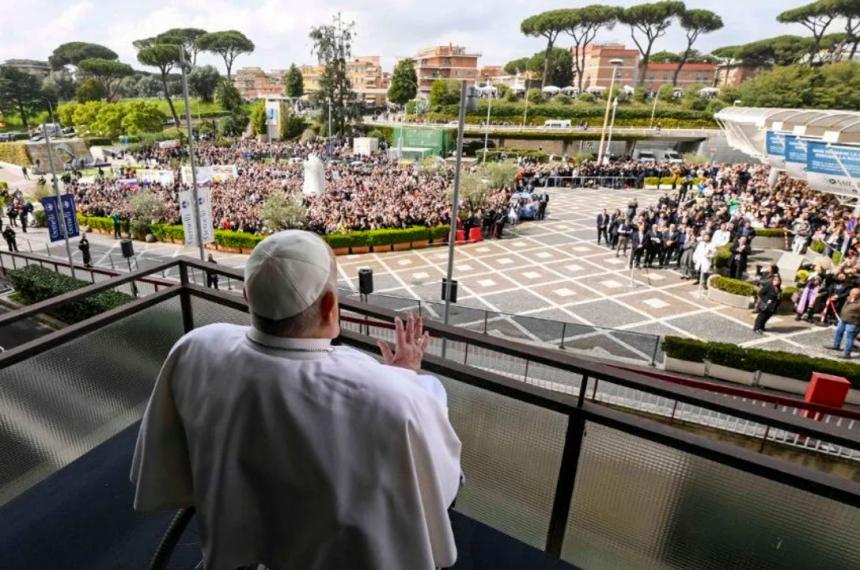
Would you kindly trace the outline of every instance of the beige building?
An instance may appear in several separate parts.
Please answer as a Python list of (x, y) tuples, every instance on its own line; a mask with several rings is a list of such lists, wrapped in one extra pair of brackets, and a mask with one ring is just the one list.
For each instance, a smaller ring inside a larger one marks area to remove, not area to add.
[[(380, 56), (357, 56), (347, 63), (347, 74), (353, 89), (362, 100), (369, 104), (383, 106), (387, 99), (387, 92), (390, 76), (382, 70)], [(309, 94), (320, 90), (319, 82), (324, 70), (324, 65), (304, 65), (300, 67), (303, 78), (304, 92)]]
[(714, 77), (714, 87), (737, 86), (749, 79), (768, 69), (767, 67), (745, 65), (742, 63), (731, 63), (717, 64)]
[[(587, 91), (591, 87), (598, 87), (609, 88), (613, 71), (610, 61), (614, 59), (620, 59), (624, 62), (619, 66), (615, 84), (635, 86), (639, 76), (639, 51), (635, 49), (627, 49), (623, 44), (617, 43), (589, 44), (585, 51), (585, 59), (583, 69), (583, 89)], [(578, 82), (574, 77), (574, 85)]]
[(489, 81), (493, 83), (496, 83), (498, 79), (507, 75), (502, 66), (496, 65), (488, 65), (480, 67), (478, 74), (478, 82), (483, 84)]
[(444, 46), (437, 46), (420, 50), (417, 55), (413, 58), (418, 79), (419, 92), (425, 94), (429, 93), (432, 83), (437, 79), (466, 80), (472, 82), (478, 81), (479, 74), (478, 61), (480, 54), (467, 52), (466, 47), (450, 45)]
[(324, 69), (323, 65), (318, 64), (316, 65), (304, 65), (300, 66), (300, 70), (303, 80), (303, 86), (305, 94), (311, 93), (319, 90), (319, 81)]
[(287, 70), (273, 70), (269, 73), (258, 67), (246, 67), (238, 70), (233, 77), (233, 83), (239, 92), (243, 99), (248, 100), (278, 95), (282, 95), (284, 91), (283, 78)]

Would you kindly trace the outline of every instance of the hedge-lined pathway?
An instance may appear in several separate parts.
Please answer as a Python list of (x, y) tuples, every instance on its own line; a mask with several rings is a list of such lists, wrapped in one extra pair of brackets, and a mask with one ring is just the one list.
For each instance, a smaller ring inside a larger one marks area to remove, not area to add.
[[(529, 222), (506, 230), (506, 239), (457, 247), (454, 277), (460, 281), (459, 306), (465, 307), (650, 334), (674, 335), (832, 357), (821, 345), (832, 341), (832, 330), (793, 321), (793, 316), (777, 315), (769, 321), (769, 332), (762, 337), (752, 334), (753, 313), (707, 301), (703, 293), (673, 270), (627, 271), (624, 260), (609, 249), (596, 245), (595, 217), (601, 209), (623, 209), (635, 195), (642, 206), (656, 200), (657, 192), (650, 190), (552, 189), (547, 221)], [(339, 257), (340, 284), (357, 292), (357, 270), (362, 267), (373, 267), (376, 293), (438, 302), (446, 263), (446, 248), (431, 248), (420, 250)], [(497, 332), (535, 341), (556, 341), (560, 335), (549, 332), (557, 328), (524, 319), (498, 321)], [(140, 268), (177, 255), (198, 255), (194, 249), (170, 244), (134, 242)], [(97, 233), (91, 237), (93, 257), (98, 266), (123, 268), (118, 242)], [(644, 348), (625, 340), (598, 334), (598, 340), (613, 344), (611, 352), (642, 360)], [(230, 267), (243, 268), (247, 255), (214, 253), (217, 261)], [(35, 230), (29, 236), (35, 251), (44, 252), (45, 230)], [(52, 255), (65, 256), (61, 242), (50, 247)]]

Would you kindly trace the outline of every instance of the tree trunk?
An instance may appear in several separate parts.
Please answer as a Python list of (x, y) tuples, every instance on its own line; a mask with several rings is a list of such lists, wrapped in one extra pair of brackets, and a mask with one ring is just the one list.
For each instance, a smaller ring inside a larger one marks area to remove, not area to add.
[(689, 47), (685, 51), (680, 62), (679, 63), (673, 74), (673, 78), (672, 83), (673, 87), (677, 87), (678, 78), (681, 70), (686, 63), (689, 57), (690, 49)]
[(28, 116), (23, 104), (19, 100), (18, 106), (19, 114), (22, 121), (23, 128), (27, 131), (29, 131), (29, 127)]
[(164, 95), (167, 102), (176, 127), (180, 127), (180, 121), (172, 101), (170, 97), (169, 89), (166, 74), (162, 74), (162, 82), (164, 91)]
[(640, 86), (644, 86), (645, 81), (648, 69), (650, 58), (650, 46), (648, 50), (643, 56), (641, 67), (642, 71), (638, 80), (637, 85)]
[(231, 76), (232, 63), (225, 58), (225, 65), (227, 73), (227, 80), (232, 83), (232, 74)]
[(848, 57), (849, 61), (853, 61), (856, 54), (858, 48), (858, 44), (860, 44), (860, 39), (858, 39), (853, 42), (852, 47), (849, 58)]
[(546, 86), (547, 75), (548, 73), (549, 58), (554, 42), (550, 41), (547, 44), (547, 48), (545, 53), (545, 57), (541, 85), (541, 89)]

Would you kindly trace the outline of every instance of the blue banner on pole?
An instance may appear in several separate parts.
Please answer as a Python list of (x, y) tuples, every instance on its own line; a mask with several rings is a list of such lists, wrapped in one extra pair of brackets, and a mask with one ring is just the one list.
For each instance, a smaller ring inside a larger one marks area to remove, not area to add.
[(792, 177), (804, 179), (806, 175), (807, 149), (808, 139), (802, 139), (794, 135), (787, 135), (785, 137), (785, 170)]
[[(61, 240), (64, 236), (60, 224), (60, 213), (57, 202), (56, 196), (49, 196), (41, 199), (41, 202), (45, 211), (46, 223), (49, 233), (49, 237), (52, 242)], [(62, 205), (62, 216), (66, 231), (66, 235), (70, 238), (80, 236), (79, 228), (76, 216), (76, 210), (74, 200), (74, 196), (69, 194), (60, 195), (60, 202)]]
[(821, 191), (850, 196), (860, 196), (860, 148), (840, 145), (832, 145), (826, 142), (810, 141), (807, 146), (807, 180), (811, 187)]
[(766, 154), (772, 156), (784, 157), (786, 153), (786, 134), (772, 131), (766, 131)]

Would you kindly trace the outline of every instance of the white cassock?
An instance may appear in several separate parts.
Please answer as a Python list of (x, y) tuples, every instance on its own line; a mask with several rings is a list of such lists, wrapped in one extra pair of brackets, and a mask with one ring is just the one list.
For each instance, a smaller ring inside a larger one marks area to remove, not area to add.
[(730, 240), (730, 232), (723, 230), (717, 230), (714, 234), (711, 243), (713, 248), (718, 248), (728, 244)]
[(459, 489), (461, 444), (448, 419), (445, 389), (436, 378), (381, 364), (368, 355), (347, 347), (331, 347), (327, 339), (288, 339), (270, 336), (248, 327), (220, 323), (196, 329), (177, 342), (163, 366), (142, 421), (130, 477), (136, 486), (135, 509), (146, 511), (196, 506), (206, 570), (228, 570), (258, 562), (272, 569), (429, 569), (453, 565), (457, 551), (447, 512)]
[(711, 269), (711, 259), (714, 249), (711, 243), (709, 242), (700, 241), (696, 247), (693, 254), (693, 259), (696, 270), (699, 273), (710, 273)]

